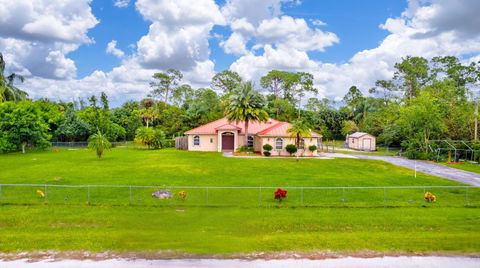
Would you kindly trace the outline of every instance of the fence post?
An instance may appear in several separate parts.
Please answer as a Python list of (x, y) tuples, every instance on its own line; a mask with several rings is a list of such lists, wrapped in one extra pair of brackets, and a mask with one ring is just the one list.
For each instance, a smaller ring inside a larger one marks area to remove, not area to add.
[(129, 186), (129, 197), (130, 199), (129, 204), (132, 205), (132, 186)]
[(0, 204), (2, 200), (2, 185), (0, 185)]
[(261, 206), (262, 202), (262, 187), (259, 187), (259, 206)]
[(208, 201), (208, 187), (206, 187), (206, 205), (207, 207), (209, 202)]
[(386, 206), (386, 199), (387, 197), (386, 198), (387, 193), (386, 190), (387, 192), (386, 187), (384, 187), (384, 209)]
[(87, 204), (90, 205), (90, 187), (91, 186), (87, 185)]
[(344, 207), (345, 199), (345, 189), (343, 186), (342, 191), (342, 207)]
[(468, 201), (468, 191), (469, 187), (466, 187), (466, 204), (467, 208), (469, 204)]
[(46, 183), (44, 187), (45, 193), (45, 202), (44, 200), (45, 203), (48, 202), (48, 189)]
[(425, 201), (426, 203), (425, 197), (426, 189), (427, 188), (423, 187), (423, 204), (425, 207)]
[(301, 206), (303, 206), (304, 202), (304, 187), (301, 187)]

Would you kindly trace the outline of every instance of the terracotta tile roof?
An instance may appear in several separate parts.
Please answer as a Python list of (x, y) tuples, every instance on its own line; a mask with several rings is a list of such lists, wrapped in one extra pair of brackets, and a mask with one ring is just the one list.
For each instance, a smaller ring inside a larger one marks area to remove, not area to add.
[[(268, 119), (268, 122), (249, 122), (249, 134), (253, 134), (261, 136), (289, 136), (287, 131), (291, 126), (291, 124), (287, 122), (283, 122), (273, 119)], [(222, 118), (217, 120), (198, 127), (185, 132), (185, 134), (216, 134), (218, 130), (238, 130), (240, 134), (244, 134), (244, 122), (229, 122), (227, 118)], [(320, 135), (312, 131), (312, 137), (320, 137)]]

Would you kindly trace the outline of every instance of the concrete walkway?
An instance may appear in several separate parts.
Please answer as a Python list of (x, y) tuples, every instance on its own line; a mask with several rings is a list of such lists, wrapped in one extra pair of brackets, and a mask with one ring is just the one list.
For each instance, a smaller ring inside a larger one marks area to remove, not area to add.
[(351, 155), (357, 158), (364, 159), (381, 160), (399, 166), (405, 167), (414, 170), (416, 164), (416, 171), (456, 181), (475, 186), (480, 186), (480, 174), (476, 173), (453, 168), (446, 166), (426, 161), (418, 160), (417, 161), (408, 159), (402, 157), (394, 156), (383, 156), (361, 154)]

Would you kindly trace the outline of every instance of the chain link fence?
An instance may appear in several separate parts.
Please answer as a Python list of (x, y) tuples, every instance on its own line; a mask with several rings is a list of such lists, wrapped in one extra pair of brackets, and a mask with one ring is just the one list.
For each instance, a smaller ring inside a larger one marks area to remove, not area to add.
[[(103, 185), (56, 185), (34, 184), (0, 184), (0, 204), (24, 205), (31, 204), (109, 205), (118, 206), (130, 205), (147, 206), (175, 206), (262, 207), (276, 206), (295, 207), (419, 207), (423, 206), (446, 207), (480, 207), (480, 187), (472, 186), (397, 186), (375, 187), (236, 187), (194, 186), (149, 186)], [(280, 201), (274, 199), (274, 193), (277, 188), (282, 188), (288, 191), (286, 198)], [(425, 192), (429, 192), (436, 196), (436, 201), (432, 203), (425, 200)], [(152, 196), (156, 191), (163, 191), (167, 198), (162, 199)]]

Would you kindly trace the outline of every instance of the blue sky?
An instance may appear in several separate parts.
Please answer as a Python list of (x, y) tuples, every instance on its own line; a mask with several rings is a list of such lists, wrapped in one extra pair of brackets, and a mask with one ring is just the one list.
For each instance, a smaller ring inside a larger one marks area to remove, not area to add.
[(188, 83), (197, 88), (210, 86), (211, 79), (217, 72), (228, 69), (236, 72), (245, 79), (256, 82), (271, 69), (310, 72), (314, 77), (314, 85), (319, 90), (318, 98), (341, 99), (351, 85), (356, 85), (366, 94), (378, 79), (390, 79), (394, 72), (394, 64), (407, 56), (420, 56), (428, 58), (445, 55), (458, 56), (463, 62), (480, 61), (480, 1), (476, 0), (223, 0), (18, 0), (0, 0), (0, 49), (7, 63), (7, 73), (14, 72), (25, 76), (26, 80), (21, 86), (34, 98), (46, 98), (69, 101), (96, 95), (104, 90), (117, 105), (128, 99), (140, 99), (149, 93), (153, 73), (172, 68), (179, 69), (184, 75), (183, 83)]
[[(340, 44), (327, 48), (325, 52), (313, 52), (309, 53), (312, 59), (329, 62), (342, 63), (348, 61), (356, 52), (376, 47), (380, 41), (387, 36), (388, 32), (378, 27), (389, 17), (398, 17), (407, 5), (406, 1), (396, 0), (368, 1), (346, 0), (304, 0), (299, 4), (290, 3), (284, 6), (283, 13), (296, 18), (305, 18), (310, 24), (312, 20), (321, 20), (327, 24), (321, 28), (336, 33), (340, 39)], [(79, 78), (89, 75), (96, 70), (108, 71), (120, 64), (120, 60), (114, 56), (105, 53), (105, 48), (112, 39), (117, 40), (117, 47), (126, 52), (133, 52), (132, 46), (144, 35), (148, 32), (149, 22), (145, 21), (132, 3), (125, 8), (116, 8), (111, 1), (94, 1), (91, 5), (93, 14), (97, 17), (100, 22), (97, 26), (89, 31), (89, 35), (95, 40), (94, 44), (82, 46), (69, 55), (77, 63), (77, 73)], [(219, 45), (219, 41), (212, 37), (210, 41), (211, 58), (215, 60), (215, 71), (227, 70), (236, 57), (225, 53)], [(228, 35), (232, 32), (225, 26), (214, 27), (212, 34)], [(226, 1), (216, 1), (219, 5), (223, 5)]]

